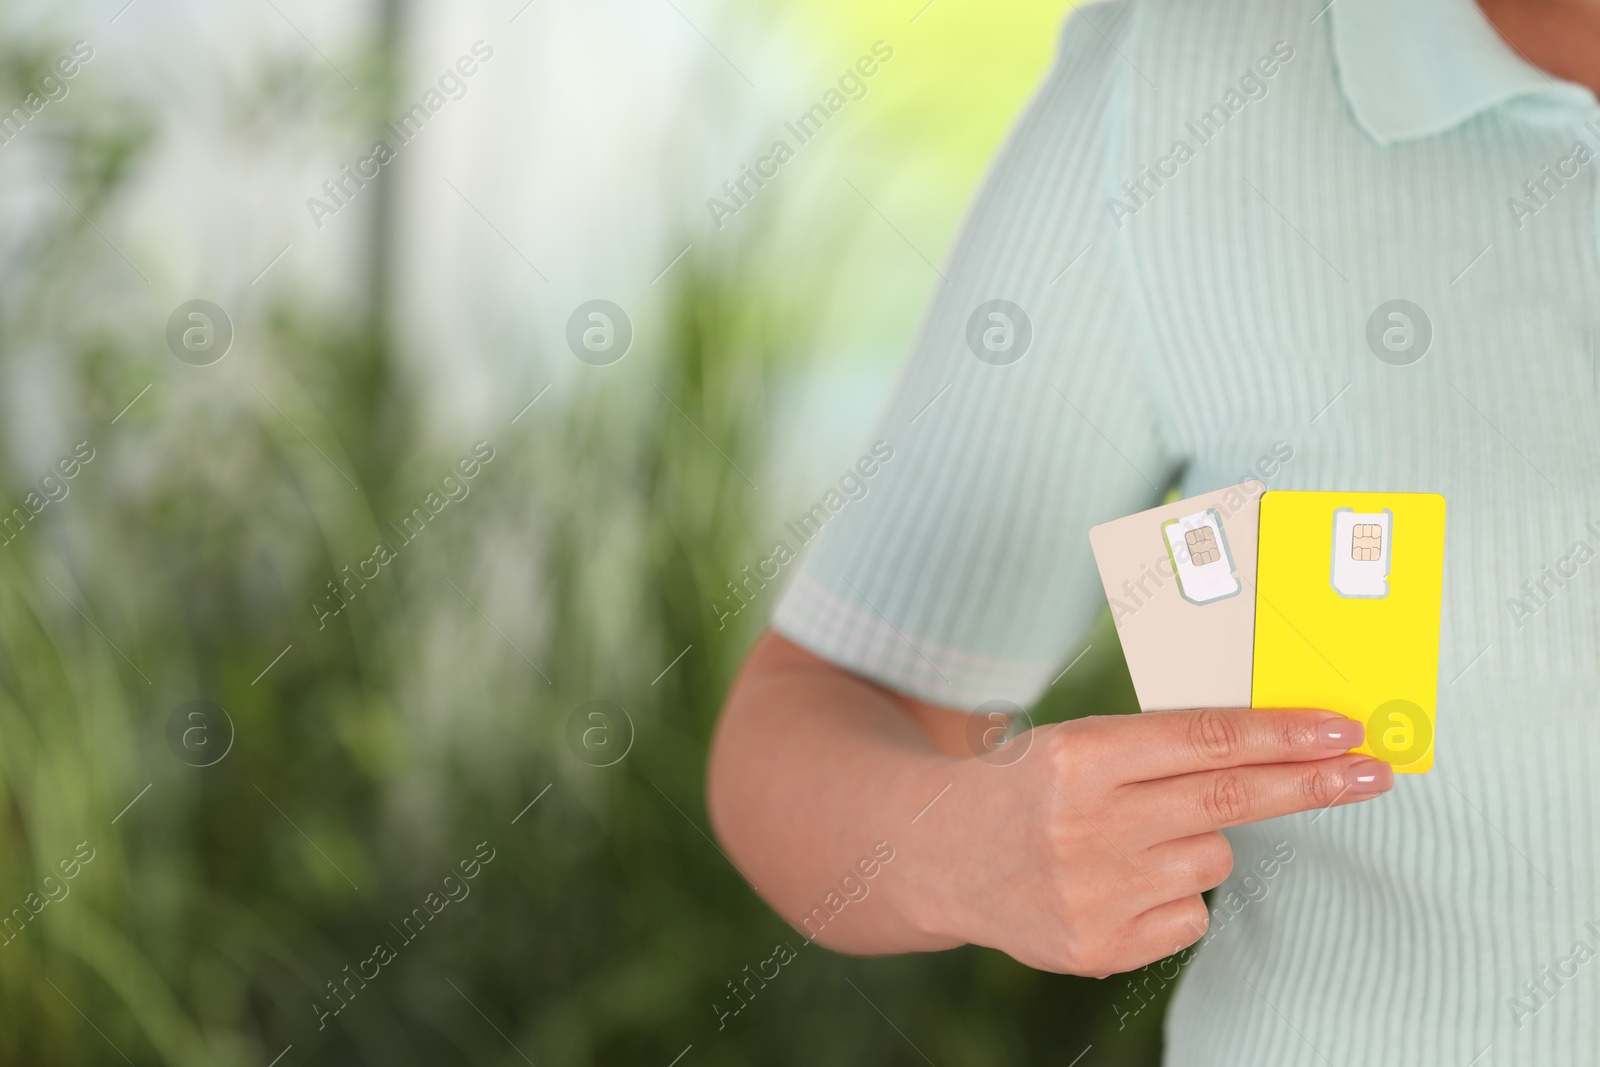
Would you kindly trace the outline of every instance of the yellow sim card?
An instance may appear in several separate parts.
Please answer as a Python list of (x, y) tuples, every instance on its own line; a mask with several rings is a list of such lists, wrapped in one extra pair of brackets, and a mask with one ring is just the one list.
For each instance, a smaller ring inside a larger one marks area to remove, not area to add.
[(1400, 773), (1425, 773), (1433, 764), (1445, 535), (1445, 500), (1437, 494), (1269, 491), (1261, 497), (1251, 706), (1328, 708), (1364, 722), (1366, 743), (1355, 751), (1386, 760)]

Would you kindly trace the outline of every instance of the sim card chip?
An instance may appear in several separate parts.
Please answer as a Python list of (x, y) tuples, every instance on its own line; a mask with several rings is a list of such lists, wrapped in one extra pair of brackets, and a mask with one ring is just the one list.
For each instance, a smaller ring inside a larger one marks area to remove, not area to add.
[(1351, 559), (1363, 561), (1375, 561), (1380, 559), (1382, 547), (1382, 526), (1375, 524), (1356, 524), (1353, 528), (1351, 547)]
[(1162, 531), (1179, 590), (1184, 599), (1193, 604), (1204, 604), (1234, 596), (1240, 591), (1240, 582), (1234, 574), (1234, 564), (1229, 552), (1220, 514), (1214, 507), (1163, 523)]
[(1188, 547), (1191, 562), (1197, 566), (1201, 566), (1216, 562), (1221, 558), (1217, 545), (1213, 529), (1209, 526), (1203, 526), (1195, 529), (1188, 530), (1185, 535), (1185, 540)]
[(1334, 513), (1331, 584), (1340, 597), (1375, 599), (1388, 597), (1392, 534), (1392, 513), (1387, 509), (1377, 513), (1358, 513), (1348, 508), (1339, 508)]

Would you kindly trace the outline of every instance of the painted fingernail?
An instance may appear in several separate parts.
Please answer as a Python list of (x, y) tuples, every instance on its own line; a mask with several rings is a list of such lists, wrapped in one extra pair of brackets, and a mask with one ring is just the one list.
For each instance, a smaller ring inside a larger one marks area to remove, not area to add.
[(1328, 720), (1322, 723), (1319, 729), (1319, 739), (1324, 748), (1339, 751), (1347, 751), (1361, 745), (1364, 740), (1365, 730), (1363, 724), (1354, 720), (1340, 717)]
[(1364, 759), (1351, 765), (1344, 773), (1348, 794), (1362, 796), (1375, 795), (1389, 790), (1393, 783), (1393, 772), (1391, 767), (1383, 761), (1372, 759)]

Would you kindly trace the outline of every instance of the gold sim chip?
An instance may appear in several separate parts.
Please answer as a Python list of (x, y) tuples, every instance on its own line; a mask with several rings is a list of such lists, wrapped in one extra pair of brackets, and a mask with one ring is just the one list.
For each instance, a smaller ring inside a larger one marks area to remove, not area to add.
[(1360, 561), (1378, 561), (1382, 554), (1382, 527), (1378, 524), (1357, 524), (1352, 527), (1351, 558)]
[(1213, 530), (1209, 525), (1187, 531), (1185, 537), (1191, 560), (1195, 566), (1202, 566), (1216, 562), (1221, 558)]

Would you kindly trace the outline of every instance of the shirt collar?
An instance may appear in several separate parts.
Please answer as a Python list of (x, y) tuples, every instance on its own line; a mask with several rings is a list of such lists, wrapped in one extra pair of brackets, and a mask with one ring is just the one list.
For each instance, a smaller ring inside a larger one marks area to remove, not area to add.
[(1553, 77), (1525, 61), (1501, 37), (1473, 0), (1336, 0), (1328, 10), (1333, 54), (1342, 93), (1361, 127), (1380, 145), (1418, 138), (1446, 131), (1499, 104), (1526, 98), (1594, 109), (1596, 97), (1588, 88)]

